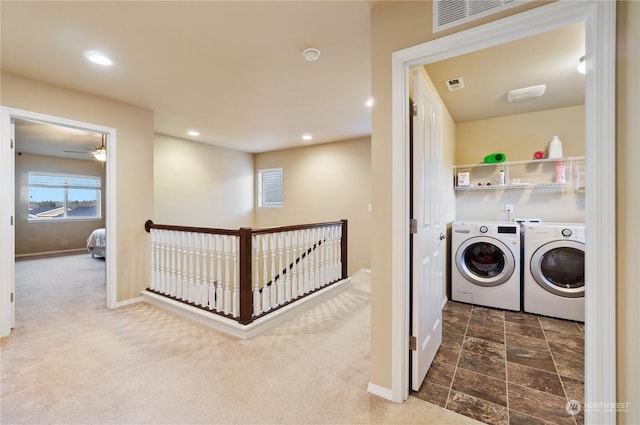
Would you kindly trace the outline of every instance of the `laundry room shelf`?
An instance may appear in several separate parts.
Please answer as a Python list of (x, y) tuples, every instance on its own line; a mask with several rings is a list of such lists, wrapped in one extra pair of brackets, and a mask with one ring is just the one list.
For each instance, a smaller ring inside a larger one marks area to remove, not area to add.
[[(459, 191), (525, 189), (558, 189), (573, 188), (577, 191), (584, 192), (585, 188), (585, 177), (584, 157), (568, 157), (562, 158), (504, 162), (500, 163), (485, 163), (453, 166), (454, 182), (454, 190)], [(562, 166), (564, 162), (564, 182), (557, 182), (557, 167)]]

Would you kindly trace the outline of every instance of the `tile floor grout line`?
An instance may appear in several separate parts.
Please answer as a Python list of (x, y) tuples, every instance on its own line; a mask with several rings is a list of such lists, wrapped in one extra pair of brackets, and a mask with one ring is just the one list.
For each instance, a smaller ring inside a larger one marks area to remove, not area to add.
[(468, 313), (467, 323), (465, 327), (465, 332), (464, 332), (460, 348), (458, 352), (458, 357), (454, 369), (453, 375), (449, 386), (449, 390), (446, 401), (445, 405), (445, 409), (447, 408), (451, 394), (453, 385), (457, 372), (459, 362), (461, 357), (464, 344), (469, 325), (471, 318), (473, 307), (472, 306)]
[[(556, 361), (555, 357), (548, 340), (545, 329), (542, 325), (542, 322), (540, 322), (543, 332), (551, 357), (555, 367), (557, 376), (559, 380), (563, 391), (565, 395), (565, 400), (569, 403), (569, 397), (567, 392), (559, 370)], [(572, 417), (575, 424), (578, 425), (575, 413)]]
[(511, 423), (510, 422), (509, 391), (509, 377), (508, 370), (507, 347), (507, 343), (506, 336), (507, 338), (506, 323), (506, 314), (504, 314), (504, 320), (503, 327), (504, 331), (503, 334), (504, 354), (505, 376), (506, 395), (507, 409), (507, 424)]

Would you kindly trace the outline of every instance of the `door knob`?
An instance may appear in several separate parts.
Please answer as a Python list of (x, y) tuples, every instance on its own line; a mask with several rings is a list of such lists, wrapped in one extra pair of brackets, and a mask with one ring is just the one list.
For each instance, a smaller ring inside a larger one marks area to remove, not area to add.
[(444, 240), (446, 239), (446, 235), (442, 233), (441, 232), (439, 238), (440, 240)]

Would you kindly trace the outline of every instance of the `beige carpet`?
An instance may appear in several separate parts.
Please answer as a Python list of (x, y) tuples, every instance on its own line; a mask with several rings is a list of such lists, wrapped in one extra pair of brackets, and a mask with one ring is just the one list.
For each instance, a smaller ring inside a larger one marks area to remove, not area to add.
[(403, 404), (391, 403), (366, 392), (369, 376), (369, 274), (362, 272), (353, 277), (353, 287), (306, 312), (294, 320), (249, 341), (239, 340), (142, 303), (110, 311), (105, 308), (104, 262), (87, 254), (16, 262), (16, 326), (11, 336), (1, 340), (1, 424), (81, 423), (140, 424), (160, 423), (195, 424), (462, 424), (477, 422), (413, 397)]

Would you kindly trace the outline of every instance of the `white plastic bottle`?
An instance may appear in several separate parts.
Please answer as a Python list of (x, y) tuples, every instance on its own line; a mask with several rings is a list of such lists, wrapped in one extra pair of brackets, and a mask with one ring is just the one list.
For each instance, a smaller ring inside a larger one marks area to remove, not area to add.
[(566, 182), (566, 164), (564, 161), (560, 161), (556, 163), (556, 183), (563, 184), (567, 183)]
[(548, 153), (547, 158), (551, 159), (555, 159), (562, 158), (563, 156), (562, 145), (561, 141), (558, 136), (554, 135), (548, 145)]

